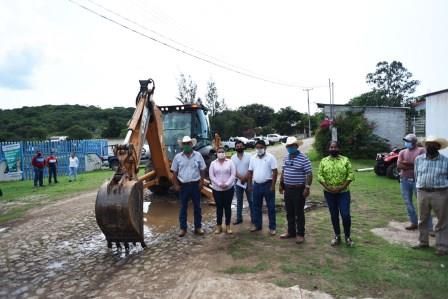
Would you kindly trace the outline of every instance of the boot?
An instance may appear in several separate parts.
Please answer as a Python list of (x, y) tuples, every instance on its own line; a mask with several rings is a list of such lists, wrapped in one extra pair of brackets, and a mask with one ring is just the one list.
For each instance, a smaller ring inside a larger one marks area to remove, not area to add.
[(226, 225), (226, 233), (228, 234), (232, 234), (233, 233), (230, 227), (230, 225)]
[(214, 234), (221, 234), (222, 232), (222, 225), (217, 225), (215, 229)]

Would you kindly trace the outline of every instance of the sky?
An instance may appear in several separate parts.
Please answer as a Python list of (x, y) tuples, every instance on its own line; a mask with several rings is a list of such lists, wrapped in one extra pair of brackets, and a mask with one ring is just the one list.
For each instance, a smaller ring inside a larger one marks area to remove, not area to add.
[[(313, 88), (310, 92), (311, 114), (317, 110), (316, 102), (329, 102), (328, 78), (334, 82), (335, 103), (343, 103), (372, 89), (365, 81), (366, 74), (374, 71), (377, 62), (399, 60), (420, 82), (415, 95), (448, 88), (448, 38), (446, 38), (448, 26), (448, 1), (436, 0), (315, 1), (209, 0), (184, 1), (176, 0), (129, 0), (125, 1), (109, 0), (0, 0), (0, 109), (56, 104), (94, 105), (99, 107), (132, 106), (139, 88), (138, 79), (153, 78), (156, 86), (154, 100), (159, 105), (177, 104), (177, 83), (180, 73), (189, 74), (198, 85), (198, 97), (205, 98), (207, 80), (215, 80), (219, 96), (233, 109), (243, 105), (258, 103), (270, 106), (277, 110), (288, 105), (301, 112), (307, 112), (307, 93), (302, 89)], [(265, 79), (256, 79), (212, 65), (161, 44), (153, 39), (215, 63)], [(81, 5), (114, 21), (108, 20), (84, 9)], [(266, 81), (286, 83), (286, 85), (274, 84)], [(127, 29), (113, 22), (123, 24)]]

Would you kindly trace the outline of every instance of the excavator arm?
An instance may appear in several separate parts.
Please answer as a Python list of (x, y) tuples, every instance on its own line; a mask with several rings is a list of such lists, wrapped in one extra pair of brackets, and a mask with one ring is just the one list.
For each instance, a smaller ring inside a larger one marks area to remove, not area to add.
[[(105, 236), (109, 247), (115, 242), (117, 247), (121, 247), (120, 242), (124, 243), (125, 248), (129, 248), (129, 243), (139, 242), (145, 248), (143, 228), (143, 181), (148, 185), (162, 183), (169, 184), (171, 180), (171, 174), (169, 168), (169, 163), (164, 151), (162, 122), (160, 112), (152, 100), (155, 86), (153, 80), (140, 80), (140, 89), (136, 101), (136, 108), (132, 117), (128, 124), (128, 131), (123, 143), (113, 147), (114, 153), (118, 159), (119, 165), (111, 180), (103, 184), (100, 188), (96, 198), (95, 211), (97, 223)], [(139, 162), (145, 138), (147, 140), (151, 150), (154, 170), (138, 179)]]
[[(136, 99), (136, 107), (133, 115), (128, 124), (128, 130), (124, 142), (113, 147), (114, 153), (118, 160), (118, 167), (111, 179), (100, 187), (96, 198), (95, 213), (98, 225), (106, 237), (109, 249), (114, 242), (118, 248), (122, 242), (127, 250), (130, 243), (140, 242), (145, 248), (143, 224), (143, 189), (158, 186), (168, 189), (172, 183), (173, 176), (170, 170), (170, 162), (165, 151), (163, 128), (162, 113), (152, 100), (155, 87), (152, 79), (147, 80), (140, 80), (140, 90)], [(147, 141), (151, 152), (151, 159), (153, 170), (138, 178), (139, 163), (145, 139)], [(213, 197), (210, 187), (204, 186), (201, 192), (209, 199)]]

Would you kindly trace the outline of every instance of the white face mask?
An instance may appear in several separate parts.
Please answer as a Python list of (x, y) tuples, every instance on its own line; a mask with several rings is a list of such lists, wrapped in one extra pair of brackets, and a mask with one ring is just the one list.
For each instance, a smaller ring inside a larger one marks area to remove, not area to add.
[(256, 152), (258, 156), (261, 156), (265, 154), (265, 149), (263, 148), (259, 149), (256, 149)]
[(225, 159), (226, 156), (225, 153), (217, 153), (217, 155), (218, 159), (222, 159), (220, 160)]

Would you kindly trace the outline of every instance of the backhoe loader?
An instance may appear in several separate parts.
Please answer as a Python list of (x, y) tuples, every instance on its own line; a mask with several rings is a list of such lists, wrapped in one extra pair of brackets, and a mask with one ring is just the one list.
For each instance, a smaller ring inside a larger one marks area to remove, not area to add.
[[(104, 183), (100, 188), (97, 195), (95, 207), (95, 214), (98, 225), (106, 237), (108, 247), (112, 248), (114, 242), (119, 249), (124, 244), (125, 249), (129, 249), (129, 244), (140, 242), (142, 247), (146, 247), (144, 240), (143, 221), (143, 189), (147, 188), (159, 190), (169, 188), (172, 184), (172, 174), (170, 170), (171, 160), (178, 151), (177, 140), (184, 135), (190, 135), (198, 139), (198, 144), (195, 149), (205, 156), (205, 160), (211, 160), (210, 142), (208, 124), (201, 106), (193, 104), (189, 105), (165, 106), (157, 107), (152, 99), (155, 87), (152, 79), (140, 80), (140, 90), (136, 99), (136, 108), (133, 115), (128, 124), (127, 134), (122, 144), (114, 145), (113, 151), (118, 160), (118, 166), (110, 181)], [(139, 178), (138, 175), (140, 158), (145, 139), (148, 143), (151, 154), (151, 170)], [(205, 185), (201, 191), (209, 200), (212, 196), (211, 189)]]

